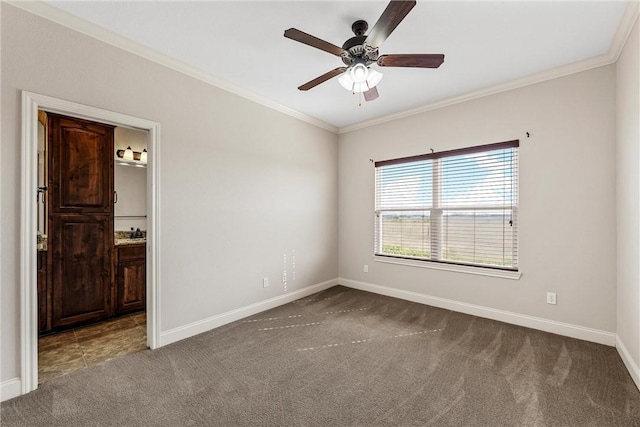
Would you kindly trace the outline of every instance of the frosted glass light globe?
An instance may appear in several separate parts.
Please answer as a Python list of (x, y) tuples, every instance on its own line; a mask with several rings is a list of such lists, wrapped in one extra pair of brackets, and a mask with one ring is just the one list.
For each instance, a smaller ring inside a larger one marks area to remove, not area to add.
[(369, 72), (367, 80), (367, 83), (370, 89), (376, 86), (381, 80), (383, 76), (383, 74), (379, 72), (372, 68), (369, 68)]
[(130, 146), (129, 145), (125, 151), (124, 150), (123, 158), (127, 160), (134, 160), (134, 157), (133, 152)]
[(359, 63), (354, 66), (349, 70), (350, 76), (354, 83), (359, 84), (357, 83), (362, 83), (366, 82), (369, 72), (368, 68), (363, 64)]

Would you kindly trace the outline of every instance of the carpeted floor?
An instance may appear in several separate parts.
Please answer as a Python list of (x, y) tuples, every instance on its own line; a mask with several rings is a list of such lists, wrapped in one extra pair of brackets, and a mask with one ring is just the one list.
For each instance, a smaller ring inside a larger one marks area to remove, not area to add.
[(390, 426), (640, 426), (640, 394), (613, 348), (337, 286), (315, 295), (163, 348), (129, 355), (52, 380), (31, 393), (1, 404), (2, 426)]

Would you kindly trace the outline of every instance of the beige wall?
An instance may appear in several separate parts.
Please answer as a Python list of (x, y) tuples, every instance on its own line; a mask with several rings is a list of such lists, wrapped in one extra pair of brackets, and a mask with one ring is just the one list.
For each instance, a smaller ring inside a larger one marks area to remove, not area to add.
[(617, 138), (617, 267), (617, 329), (618, 337), (628, 352), (635, 365), (635, 380), (640, 385), (638, 367), (640, 363), (640, 233), (639, 225), (640, 219), (640, 107), (640, 66), (638, 21), (636, 23), (616, 67), (617, 118), (616, 122)]
[[(341, 135), (339, 149), (339, 207), (340, 277), (448, 300), (591, 328), (611, 333), (615, 333), (616, 288), (615, 165), (615, 66), (608, 66), (392, 121)], [(519, 215), (520, 281), (376, 262), (372, 260), (374, 236), (374, 166), (368, 159), (381, 160), (457, 148), (506, 141), (520, 138), (520, 194)], [(546, 304), (546, 291), (557, 292), (557, 306)], [(363, 272), (363, 264), (369, 264), (369, 273)]]
[(131, 228), (145, 230), (147, 229), (146, 214), (147, 216), (147, 168), (136, 167), (124, 164), (116, 163), (114, 166), (114, 189), (117, 195), (117, 201), (114, 206), (114, 231), (130, 231)]
[(134, 152), (142, 152), (143, 149), (147, 149), (149, 135), (147, 131), (142, 131), (119, 126), (114, 129), (114, 147), (115, 151), (122, 149), (123, 150), (130, 146)]
[[(114, 168), (114, 189), (117, 194), (117, 202), (114, 207), (114, 231), (128, 231), (132, 228), (136, 229), (147, 230), (146, 212), (147, 196), (147, 168), (143, 168), (120, 163), (116, 161)], [(148, 132), (120, 127), (116, 127), (114, 131), (114, 143), (116, 152), (131, 147), (133, 151), (140, 152), (147, 148)]]
[[(283, 265), (282, 254), (296, 252), (296, 280), (288, 281), (289, 292), (337, 277), (337, 135), (326, 131), (32, 15), (5, 3), (1, 13), (2, 142), (0, 148), (2, 232), (1, 251), (1, 382), (19, 377), (20, 326), (19, 322), (20, 144), (20, 90), (26, 90), (155, 121), (161, 124), (160, 228), (161, 298), (161, 332), (283, 294), (279, 279)], [(271, 287), (262, 288), (262, 277), (271, 277)]]

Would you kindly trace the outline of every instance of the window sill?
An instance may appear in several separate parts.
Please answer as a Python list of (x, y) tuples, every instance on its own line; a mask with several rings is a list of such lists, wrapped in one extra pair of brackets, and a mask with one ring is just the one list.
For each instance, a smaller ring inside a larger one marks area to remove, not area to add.
[(502, 278), (514, 280), (519, 280), (522, 274), (520, 271), (511, 271), (488, 268), (450, 264), (408, 259), (396, 258), (374, 255), (373, 260), (377, 262), (417, 267), (456, 272), (478, 275)]

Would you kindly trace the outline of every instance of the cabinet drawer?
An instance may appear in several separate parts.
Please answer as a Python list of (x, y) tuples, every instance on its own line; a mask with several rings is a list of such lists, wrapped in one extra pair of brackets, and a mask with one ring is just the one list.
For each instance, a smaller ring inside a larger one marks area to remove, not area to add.
[(145, 242), (140, 244), (127, 245), (117, 246), (118, 257), (118, 261), (122, 261), (138, 259), (145, 259), (146, 251), (146, 246)]

